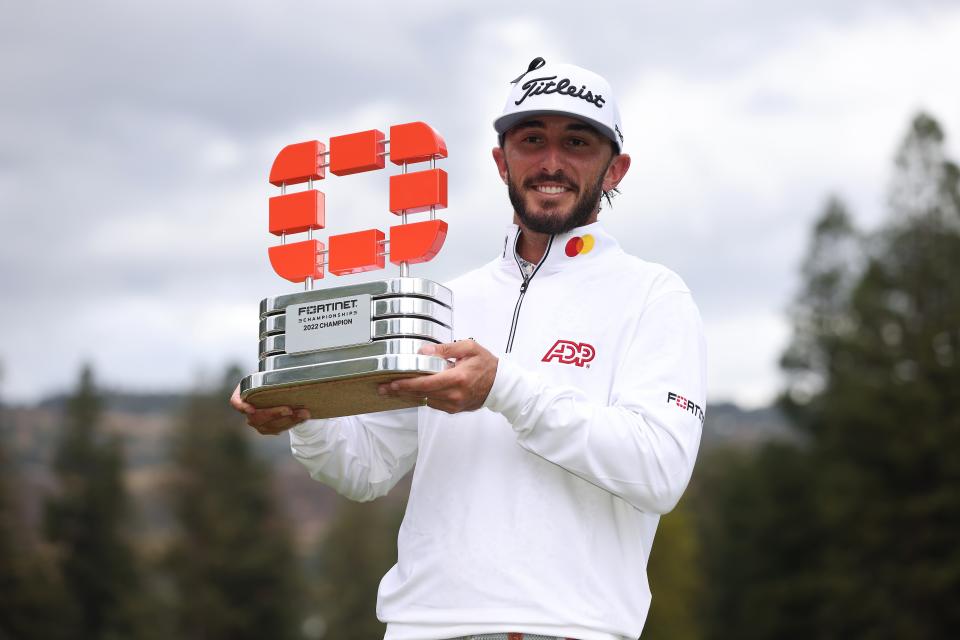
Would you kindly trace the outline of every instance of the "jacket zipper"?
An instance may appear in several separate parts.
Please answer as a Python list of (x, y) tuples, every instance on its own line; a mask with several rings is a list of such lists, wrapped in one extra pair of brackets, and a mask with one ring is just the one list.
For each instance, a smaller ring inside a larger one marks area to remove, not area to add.
[(519, 230), (518, 234), (515, 238), (513, 250), (515, 260), (523, 278), (520, 288), (519, 296), (514, 309), (511, 326), (505, 351), (505, 353), (511, 353), (520, 312), (523, 299), (531, 281), (545, 261), (549, 254), (554, 236), (550, 236), (546, 250), (543, 256), (536, 266), (533, 272), (529, 276), (525, 276), (522, 266), (516, 253), (516, 242), (519, 237)]

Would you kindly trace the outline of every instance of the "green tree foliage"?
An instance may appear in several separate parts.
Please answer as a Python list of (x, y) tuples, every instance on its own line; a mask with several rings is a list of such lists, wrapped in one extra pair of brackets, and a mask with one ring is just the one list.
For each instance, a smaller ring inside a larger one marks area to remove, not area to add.
[(960, 618), (960, 553), (956, 544), (960, 522), (960, 300), (960, 171), (945, 155), (943, 131), (931, 117), (921, 114), (915, 118), (897, 155), (891, 189), (890, 217), (876, 233), (858, 233), (840, 201), (831, 199), (816, 226), (803, 271), (804, 284), (792, 310), (794, 337), (781, 362), (790, 377), (782, 404), (799, 430), (799, 442), (765, 446), (754, 452), (711, 452), (701, 461), (696, 496), (703, 547), (707, 638), (952, 638)]
[(846, 303), (852, 329), (839, 338), (824, 336), (835, 341), (826, 385), (813, 404), (796, 412), (810, 427), (820, 482), (821, 517), (829, 535), (824, 546), (824, 626), (849, 638), (880, 634), (914, 638), (951, 636), (960, 617), (955, 600), (960, 591), (960, 554), (955, 543), (960, 522), (960, 384), (960, 171), (945, 156), (943, 131), (929, 115), (917, 115), (896, 157), (889, 222), (870, 240), (866, 265)]
[(319, 557), (321, 612), (326, 624), (326, 637), (338, 640), (367, 640), (384, 637), (385, 626), (376, 619), (375, 608), (378, 586), (382, 577), (396, 562), (396, 540), (402, 513), (402, 504), (399, 508), (384, 500), (359, 504), (344, 499), (339, 505), (335, 519), (323, 542)]
[(838, 197), (830, 197), (821, 217), (815, 224), (807, 256), (801, 267), (804, 286), (791, 309), (794, 332), (793, 340), (781, 359), (782, 366), (789, 374), (788, 397), (799, 403), (805, 403), (821, 392), (830, 376), (830, 368), (839, 347), (857, 328), (848, 305), (851, 294), (862, 271), (864, 259), (862, 234), (856, 229), (843, 202)]
[[(960, 368), (960, 280), (960, 182), (956, 165), (945, 158), (943, 131), (931, 117), (917, 115), (897, 155), (891, 193), (891, 216), (885, 226), (864, 244), (865, 261), (850, 290), (841, 290), (835, 310), (840, 322), (815, 327), (806, 353), (824, 353), (823, 386), (806, 404), (795, 393), (788, 405), (811, 437), (810, 463), (816, 468), (818, 517), (824, 530), (820, 617), (823, 630), (852, 638), (884, 633), (902, 637), (946, 637), (959, 619), (953, 598), (960, 592), (960, 557), (954, 541), (960, 526), (960, 495), (954, 489), (960, 482)], [(806, 303), (807, 310), (826, 305), (827, 294), (818, 290)]]
[(820, 637), (818, 614), (818, 581), (822, 569), (818, 551), (822, 542), (817, 517), (809, 455), (795, 444), (771, 443), (756, 450), (718, 449), (706, 453), (699, 462), (697, 483), (691, 496), (696, 505), (701, 532), (704, 579), (703, 611), (707, 638), (780, 639)]
[(72, 630), (67, 623), (74, 614), (59, 575), (50, 557), (41, 550), (26, 530), (16, 496), (18, 483), (14, 473), (13, 461), (5, 450), (4, 425), (0, 421), (0, 640), (65, 639), (72, 636)]
[(95, 388), (91, 369), (87, 366), (82, 370), (77, 391), (69, 400), (66, 412), (66, 422), (54, 455), (53, 468), (59, 490), (46, 503), (45, 524), (48, 539), (57, 549), (59, 569), (70, 598), (76, 605), (77, 619), (60, 621), (74, 638), (136, 638), (141, 630), (138, 621), (143, 605), (138, 595), (142, 586), (134, 550), (128, 535), (129, 501), (123, 480), (124, 459), (120, 442), (114, 438), (105, 438), (100, 432), (101, 400)]
[(300, 578), (288, 524), (275, 505), (269, 468), (254, 456), (249, 439), (249, 429), (226, 401), (240, 375), (236, 369), (229, 370), (221, 387), (192, 397), (173, 439), (172, 451), (175, 473), (171, 498), (179, 529), (171, 546), (168, 562), (175, 588), (176, 638), (209, 640), (280, 639), (299, 637), (300, 617)]
[(767, 443), (754, 450), (720, 448), (703, 452), (690, 490), (700, 532), (702, 567), (705, 585), (701, 606), (706, 638), (782, 639), (820, 637), (824, 628), (821, 614), (824, 562), (821, 552), (826, 533), (821, 525), (817, 461), (809, 446), (815, 425), (820, 423), (818, 409), (844, 341), (856, 332), (848, 303), (864, 267), (863, 236), (854, 226), (843, 202), (832, 196), (815, 225), (807, 255), (801, 267), (803, 286), (791, 310), (795, 334), (781, 361), (789, 380), (784, 402), (803, 436), (799, 441)]
[(642, 636), (642, 640), (695, 640), (701, 637), (699, 603), (701, 597), (702, 581), (699, 565), (699, 540), (689, 499), (683, 499), (672, 512), (661, 518), (648, 566), (648, 577), (652, 594), (652, 603)]

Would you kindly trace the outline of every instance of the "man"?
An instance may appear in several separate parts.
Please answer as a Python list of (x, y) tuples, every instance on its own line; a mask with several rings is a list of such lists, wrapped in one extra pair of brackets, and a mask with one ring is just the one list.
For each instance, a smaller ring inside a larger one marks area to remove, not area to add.
[(233, 402), (262, 434), (290, 429), (293, 453), (316, 478), (354, 500), (370, 500), (385, 494), (417, 463), (398, 543), (398, 562), (381, 581), (376, 608), (391, 640), (436, 640), (449, 638), (620, 640), (639, 637), (650, 604), (646, 567), (659, 516), (673, 508), (689, 480), (699, 443), (705, 403), (705, 350), (698, 313), (685, 284), (666, 268), (626, 255), (597, 221), (602, 196), (614, 190), (629, 168), (616, 103), (607, 81), (575, 65), (547, 65), (538, 58), (513, 85), (503, 114), (494, 122), (501, 143), (492, 154), (514, 209), (514, 221), (495, 260), (453, 281), (457, 334), (471, 338), (424, 349), (455, 362), (445, 373), (384, 384), (379, 393), (423, 399), (421, 408), (306, 423), (307, 413), (283, 408), (257, 411), (234, 395)]

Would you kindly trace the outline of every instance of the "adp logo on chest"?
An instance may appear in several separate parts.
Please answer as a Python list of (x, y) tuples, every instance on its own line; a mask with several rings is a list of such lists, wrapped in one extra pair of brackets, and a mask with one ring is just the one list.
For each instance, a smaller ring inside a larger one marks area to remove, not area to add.
[(560, 339), (550, 348), (542, 358), (542, 362), (550, 362), (554, 361), (564, 364), (573, 364), (579, 367), (586, 365), (594, 359), (596, 353), (594, 347), (588, 343), (580, 342), (581, 343)]

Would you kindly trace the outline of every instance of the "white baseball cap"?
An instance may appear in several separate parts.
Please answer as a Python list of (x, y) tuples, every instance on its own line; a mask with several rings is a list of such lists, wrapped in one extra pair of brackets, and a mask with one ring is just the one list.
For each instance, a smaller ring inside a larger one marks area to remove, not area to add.
[(526, 72), (514, 80), (502, 114), (494, 121), (494, 129), (501, 136), (518, 123), (537, 115), (567, 115), (582, 120), (595, 127), (614, 142), (618, 152), (622, 152), (623, 140), (622, 127), (618, 108), (610, 84), (600, 75), (571, 64), (548, 64), (539, 56), (531, 62)]

